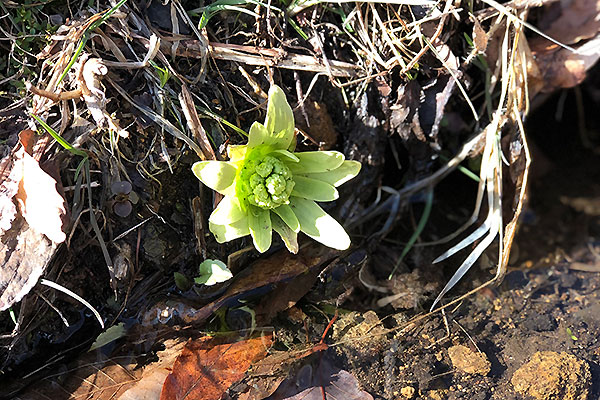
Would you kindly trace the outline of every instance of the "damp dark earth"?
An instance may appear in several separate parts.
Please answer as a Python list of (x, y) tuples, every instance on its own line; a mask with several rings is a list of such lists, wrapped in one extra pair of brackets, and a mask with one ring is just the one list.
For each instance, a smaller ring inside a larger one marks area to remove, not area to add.
[(437, 1), (353, 2), (224, 0), (210, 1), (157, 0), (41, 1), (0, 1), (0, 399), (205, 399), (361, 399), (488, 399), (505, 400), (600, 399), (600, 129), (599, 1)]

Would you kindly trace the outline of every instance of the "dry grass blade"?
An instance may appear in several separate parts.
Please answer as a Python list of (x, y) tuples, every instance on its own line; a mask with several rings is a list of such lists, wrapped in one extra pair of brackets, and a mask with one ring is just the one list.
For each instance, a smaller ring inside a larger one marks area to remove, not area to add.
[[(447, 18), (451, 9), (452, 9), (453, 1), (447, 0), (443, 11), (440, 15), (440, 22), (439, 22), (435, 32), (429, 40), (431, 42), (435, 42), (441, 34)], [(401, 73), (404, 74), (411, 70), (425, 53), (429, 47), (423, 46), (419, 52), (403, 69)]]
[(499, 153), (499, 136), (496, 127), (493, 123), (486, 129), (487, 135), (486, 146), (480, 174), (483, 182), (485, 177), (485, 185), (487, 189), (488, 205), (488, 215), (484, 223), (475, 231), (434, 261), (434, 263), (440, 262), (473, 243), (477, 240), (486, 235), (484, 239), (479, 243), (467, 257), (439, 294), (432, 305), (431, 310), (433, 310), (439, 301), (449, 290), (453, 288), (472, 266), (493, 241), (502, 229), (501, 188), (500, 184), (501, 180), (501, 167), (502, 169), (501, 157)]
[(51, 287), (66, 294), (81, 303), (91, 311), (94, 315), (103, 329), (104, 329), (104, 323), (100, 315), (96, 309), (88, 302), (84, 299), (70, 290), (54, 282), (50, 281), (46, 279), (40, 279), (40, 283), (46, 286)]
[[(436, 4), (436, 1), (424, 0), (367, 0), (363, 3), (381, 3), (385, 4), (408, 5), (430, 5), (432, 6)], [(324, 3), (327, 1), (319, 0), (306, 0), (308, 1), (300, 2), (296, 3), (288, 12), (289, 16), (294, 16), (305, 9), (314, 5)], [(354, 0), (337, 0), (336, 3), (349, 3), (354, 2)]]
[(190, 92), (185, 83), (182, 86), (181, 92), (179, 96), (180, 103), (186, 118), (187, 122), (189, 128), (202, 150), (201, 160), (217, 160), (216, 156), (212, 148), (205, 131), (203, 128)]
[[(312, 56), (290, 53), (276, 49), (271, 49), (257, 48), (253, 46), (234, 45), (211, 42), (208, 47), (210, 56), (216, 59), (238, 62), (243, 64), (259, 66), (277, 67), (287, 69), (323, 73), (330, 72), (333, 77), (340, 77), (351, 78), (359, 76), (359, 67), (353, 64), (335, 60), (329, 60), (328, 65), (325, 65), (316, 58)], [(177, 51), (178, 56), (204, 59), (206, 56), (206, 52), (200, 42), (196, 40), (181, 41)]]
[(519, 18), (512, 13), (510, 9), (502, 5), (494, 0), (481, 0), (485, 3), (489, 5), (497, 10), (502, 14), (507, 17), (510, 22), (516, 25), (523, 25), (537, 34), (559, 46), (564, 48), (574, 53), (579, 54), (578, 50), (575, 49), (570, 46), (566, 45), (559, 41), (545, 34), (537, 28), (529, 23)]
[(167, 120), (151, 109), (144, 105), (139, 104), (132, 99), (123, 88), (122, 88), (111, 79), (106, 80), (131, 104), (140, 111), (144, 113), (148, 118), (163, 128), (170, 134), (186, 143), (191, 149), (195, 151), (198, 156), (202, 158), (203, 153), (199, 146), (189, 137), (187, 136)]
[[(449, 65), (448, 60), (448, 54), (446, 57), (442, 56), (436, 47), (428, 40), (425, 37), (424, 39), (427, 45), (449, 73), (452, 77), (468, 105), (474, 117), (475, 121), (479, 121), (479, 117), (472, 102), (469, 97), (464, 87), (459, 80), (459, 76), (458, 65), (454, 66)], [(447, 48), (447, 46), (443, 44), (442, 48)], [(450, 52), (449, 47), (447, 52)]]
[[(470, 139), (464, 144), (459, 152), (442, 167), (432, 174), (399, 190), (395, 190), (387, 187), (381, 187), (376, 200), (373, 205), (367, 208), (360, 216), (349, 223), (348, 226), (352, 227), (362, 223), (367, 220), (383, 213), (390, 209), (401, 198), (406, 198), (414, 194), (434, 186), (445, 177), (459, 166), (461, 162), (465, 160), (485, 135), (485, 130)], [(380, 204), (381, 189), (393, 195)], [(476, 219), (476, 215), (472, 222), (468, 222), (462, 230), (467, 229)], [(427, 243), (427, 245), (445, 242), (446, 240)], [(459, 234), (453, 234), (452, 238), (457, 236)], [(424, 244), (415, 244), (415, 246), (421, 246)], [(475, 210), (479, 210), (479, 201), (478, 206)]]
[(485, 135), (485, 131), (483, 131), (466, 142), (462, 147), (460, 151), (441, 168), (431, 175), (399, 190), (398, 193), (401, 196), (408, 196), (424, 189), (430, 186), (434, 185), (459, 166), (460, 163), (466, 159), (473, 149)]
[(160, 39), (156, 35), (152, 34), (148, 43), (148, 51), (142, 61), (135, 62), (129, 61), (125, 61), (125, 58), (120, 51), (116, 46), (112, 40), (103, 39), (111, 50), (113, 50), (113, 54), (118, 55), (123, 58), (123, 61), (119, 61), (119, 62), (103, 60), (104, 65), (108, 67), (134, 69), (146, 68), (149, 64), (149, 62), (155, 58), (160, 49)]
[[(525, 59), (526, 53), (520, 50), (520, 44), (523, 39), (523, 25), (509, 17), (500, 50), (499, 65), (501, 88), (499, 102), (492, 121), (485, 130), (486, 140), (480, 172), (480, 182), (474, 215), (461, 230), (469, 226), (479, 211), (485, 185), (488, 201), (488, 215), (484, 223), (468, 236), (435, 260), (434, 262), (442, 261), (486, 235), (467, 257), (437, 297), (431, 308), (433, 310), (439, 301), (464, 275), (499, 234), (499, 250), (496, 276), (489, 283), (501, 279), (507, 268), (510, 250), (518, 219), (523, 207), (530, 159), (521, 118), (523, 113), (527, 110), (527, 75), (525, 67), (527, 63)], [(502, 155), (500, 145), (500, 131), (510, 117), (515, 122), (520, 133), (525, 161), (525, 165), (519, 183), (519, 198), (511, 220), (503, 232), (502, 201)]]

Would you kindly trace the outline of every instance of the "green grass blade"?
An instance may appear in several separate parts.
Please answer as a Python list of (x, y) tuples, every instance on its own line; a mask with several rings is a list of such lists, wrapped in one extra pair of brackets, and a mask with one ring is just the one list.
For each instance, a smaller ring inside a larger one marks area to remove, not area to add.
[(426, 193), (426, 200), (425, 207), (415, 231), (410, 238), (402, 252), (392, 271), (388, 277), (388, 279), (391, 279), (399, 266), (404, 257), (406, 256), (413, 246), (425, 227), (429, 218), (431, 212), (433, 200), (433, 189), (430, 188)]
[(58, 142), (61, 146), (75, 155), (81, 156), (87, 158), (88, 156), (86, 152), (79, 149), (75, 148), (69, 143), (44, 121), (37, 116), (32, 114), (31, 116)]
[(104, 14), (100, 19), (90, 25), (83, 34), (80, 42), (75, 53), (72, 57), (59, 79), (57, 85), (61, 83), (65, 77), (77, 60), (82, 51), (86, 44), (89, 37), (89, 32), (91, 32), (97, 28), (102, 24), (117, 10), (128, 0), (120, 0), (117, 4), (107, 11)]

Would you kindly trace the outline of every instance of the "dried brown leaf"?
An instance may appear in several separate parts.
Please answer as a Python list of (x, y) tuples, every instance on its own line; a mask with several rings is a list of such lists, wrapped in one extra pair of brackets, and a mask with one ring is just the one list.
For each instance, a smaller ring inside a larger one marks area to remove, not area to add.
[(234, 383), (242, 379), (252, 363), (264, 357), (272, 343), (272, 336), (263, 336), (255, 338), (234, 342), (229, 338), (206, 338), (188, 342), (173, 366), (173, 371), (165, 380), (160, 399), (165, 400), (185, 399), (190, 400), (217, 400), (221, 398), (226, 390)]
[(217, 159), (205, 131), (204, 130), (194, 104), (192, 96), (185, 82), (182, 86), (182, 90), (179, 96), (179, 99), (187, 121), (189, 128), (200, 147), (204, 156), (203, 160), (215, 160)]
[(50, 398), (57, 399), (67, 398), (74, 399), (105, 400), (125, 400), (158, 399), (160, 395), (165, 378), (170, 372), (174, 362), (181, 352), (186, 342), (179, 339), (169, 339), (164, 342), (165, 350), (156, 353), (159, 360), (142, 367), (136, 363), (134, 358), (128, 357), (105, 358), (99, 353), (93, 352), (87, 353), (80, 357), (70, 369), (63, 374), (56, 374), (54, 379), (49, 378), (29, 387), (22, 397), (33, 400)]
[(297, 400), (321, 400), (325, 399), (330, 400), (338, 399), (351, 400), (373, 400), (373, 396), (366, 392), (361, 390), (359, 382), (352, 374), (347, 371), (337, 368), (323, 358), (318, 367), (314, 369), (308, 365), (300, 369), (297, 376), (283, 383), (277, 391), (268, 399)]
[[(600, 31), (600, 19), (598, 16), (600, 12), (600, 0), (571, 0), (557, 3), (552, 7), (546, 8), (547, 12), (543, 13), (537, 25), (543, 32), (567, 45), (579, 43), (581, 41), (595, 37)], [(549, 42), (540, 36), (534, 36), (532, 42)]]
[(273, 284), (286, 281), (303, 274), (307, 273), (312, 269), (320, 266), (335, 255), (338, 251), (319, 245), (310, 245), (303, 248), (298, 255), (291, 254), (286, 250), (280, 251), (267, 258), (259, 260), (235, 276), (233, 281), (223, 296), (200, 309), (188, 318), (185, 323), (194, 323), (198, 324), (204, 321), (218, 309), (230, 303), (236, 301), (255, 289), (266, 287)]
[(57, 245), (29, 226), (22, 216), (18, 215), (12, 222), (12, 228), (1, 237), (0, 244), (0, 311), (5, 310), (22, 299), (35, 285), (42, 274), (53, 255)]
[(578, 53), (576, 54), (566, 49), (559, 48), (555, 46), (546, 51), (538, 51), (534, 53), (537, 63), (544, 79), (544, 86), (541, 91), (547, 92), (555, 90), (559, 88), (566, 88), (573, 87), (581, 83), (585, 79), (587, 71), (597, 62), (600, 57), (600, 52), (597, 50), (600, 45), (600, 33), (597, 37), (587, 42), (578, 48)]
[(278, 285), (271, 295), (266, 297), (254, 308), (257, 324), (262, 325), (268, 324), (276, 314), (289, 308), (295, 305), (304, 295), (310, 291), (318, 277), (318, 271), (315, 270), (308, 273), (297, 276), (289, 282)]
[[(311, 141), (318, 145), (320, 150), (328, 150), (334, 148), (337, 141), (337, 133), (330, 115), (325, 104), (317, 102), (312, 100), (304, 101), (304, 110), (297, 108), (294, 113), (295, 120), (301, 132), (307, 135)], [(304, 113), (307, 117), (308, 121), (305, 120)]]
[(574, 0), (569, 2), (561, 2), (540, 17), (539, 25), (544, 33), (568, 45), (581, 45), (575, 46), (577, 53), (558, 46), (539, 36), (534, 36), (530, 41), (530, 47), (544, 79), (544, 85), (542, 91), (547, 92), (562, 88), (569, 88), (579, 84), (586, 78), (586, 73), (597, 61), (600, 57), (600, 17), (600, 0)]
[(18, 190), (22, 175), (22, 169), (18, 168), (13, 168), (15, 161), (20, 162), (17, 158), (16, 152), (13, 152), (0, 161), (0, 170), (2, 173), (2, 178), (0, 181), (0, 235), (11, 228), (11, 224), (17, 214), (17, 210), (15, 204), (12, 200)]
[[(33, 154), (33, 142), (36, 134), (32, 131), (27, 130), (20, 133), (20, 142), (12, 153), (0, 163), (2, 180), (0, 184), (0, 209), (2, 213), (0, 219), (0, 311), (4, 310), (20, 300), (30, 291), (44, 271), (58, 243), (64, 241), (65, 235), (62, 231), (62, 217), (65, 213), (64, 201), (61, 195), (57, 192), (56, 181), (41, 168)], [(19, 204), (20, 216), (17, 212), (15, 201)]]
[(19, 205), (19, 210), (30, 226), (39, 233), (43, 234), (55, 243), (61, 243), (65, 240), (66, 236), (62, 229), (62, 216), (66, 213), (63, 197), (57, 192), (56, 185), (56, 180), (42, 170), (39, 164), (33, 157), (24, 151), (19, 165), (15, 165), (15, 168), (22, 168), (22, 178), (19, 184), (18, 191), (15, 197)]

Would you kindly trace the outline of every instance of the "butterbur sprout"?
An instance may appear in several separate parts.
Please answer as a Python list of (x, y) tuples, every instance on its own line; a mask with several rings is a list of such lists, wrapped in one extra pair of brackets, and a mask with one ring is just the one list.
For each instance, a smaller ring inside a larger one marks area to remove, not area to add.
[(247, 145), (232, 145), (227, 148), (230, 161), (197, 161), (192, 168), (193, 173), (206, 185), (225, 196), (209, 217), (209, 228), (220, 244), (250, 234), (257, 250), (264, 252), (271, 247), (273, 229), (279, 234), (290, 252), (298, 253), (297, 233), (301, 231), (325, 245), (342, 251), (350, 246), (350, 238), (342, 226), (316, 203), (336, 200), (339, 196), (337, 187), (353, 178), (359, 173), (361, 166), (359, 162), (345, 159), (342, 153), (335, 151), (292, 152), (295, 144), (293, 112), (282, 91), (277, 85), (270, 88), (265, 124), (256, 122), (251, 126)]

